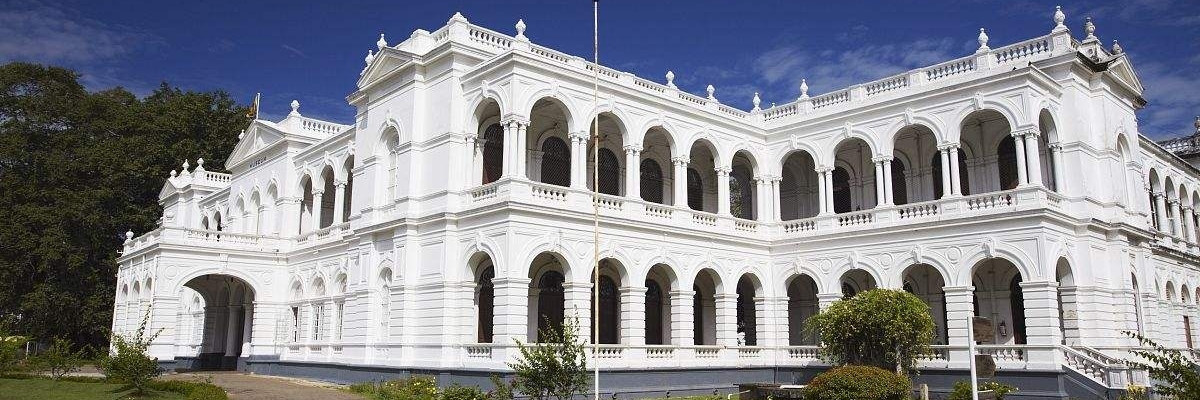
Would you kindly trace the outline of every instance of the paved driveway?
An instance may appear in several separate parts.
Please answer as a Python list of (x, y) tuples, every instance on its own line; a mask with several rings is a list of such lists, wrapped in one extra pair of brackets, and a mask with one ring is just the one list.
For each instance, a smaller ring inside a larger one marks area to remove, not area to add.
[(210, 376), (212, 383), (225, 389), (231, 400), (364, 400), (362, 397), (344, 390), (339, 390), (332, 384), (289, 378), (249, 374), (237, 372), (192, 372), (179, 374), (165, 375), (161, 379), (174, 379), (204, 382)]

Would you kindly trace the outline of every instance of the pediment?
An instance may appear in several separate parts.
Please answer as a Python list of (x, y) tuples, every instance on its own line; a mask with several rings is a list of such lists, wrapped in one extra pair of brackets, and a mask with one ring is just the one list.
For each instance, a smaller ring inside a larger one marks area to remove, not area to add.
[(262, 149), (268, 147), (277, 142), (281, 141), (284, 137), (283, 133), (269, 126), (261, 121), (255, 121), (250, 124), (243, 136), (235, 147), (226, 163), (229, 168), (239, 165), (257, 153)]
[(164, 182), (164, 185), (160, 191), (158, 199), (162, 199), (168, 197), (178, 192), (178, 190), (172, 182), (170, 178)]
[(377, 54), (361, 75), (357, 83), (357, 87), (361, 89), (376, 81), (385, 77), (392, 72), (401, 68), (419, 58), (417, 55), (390, 47), (385, 47)]
[(1124, 83), (1139, 94), (1143, 93), (1144, 89), (1129, 59), (1125, 54), (1122, 54), (1109, 63), (1108, 70), (1112, 77)]

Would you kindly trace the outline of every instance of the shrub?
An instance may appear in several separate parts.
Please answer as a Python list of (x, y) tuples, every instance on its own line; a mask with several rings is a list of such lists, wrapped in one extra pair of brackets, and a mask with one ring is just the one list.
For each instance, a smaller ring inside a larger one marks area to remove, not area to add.
[(148, 383), (147, 388), (154, 390), (178, 393), (185, 395), (188, 400), (228, 400), (228, 395), (223, 389), (210, 383), (200, 382), (179, 381), (175, 380), (161, 381), (155, 380)]
[(550, 328), (541, 332), (541, 336), (545, 341), (528, 345), (517, 341), (521, 356), (515, 362), (508, 365), (516, 372), (511, 386), (522, 394), (536, 400), (552, 399), (567, 400), (584, 391), (591, 380), (586, 368), (586, 356), (583, 343), (576, 335), (578, 328), (578, 320), (574, 317), (565, 319), (561, 329)]
[(414, 376), (406, 378), (388, 381), (359, 383), (351, 386), (350, 391), (370, 396), (375, 399), (386, 400), (438, 400), (439, 396), (438, 388), (434, 379), (426, 376)]
[(1196, 364), (1191, 361), (1178, 350), (1166, 348), (1140, 334), (1124, 331), (1126, 336), (1136, 339), (1145, 349), (1130, 350), (1130, 353), (1146, 361), (1130, 361), (1130, 365), (1147, 370), (1152, 381), (1163, 384), (1154, 387), (1155, 394), (1168, 398), (1189, 399), (1195, 399), (1200, 398), (1200, 373)]
[(153, 378), (159, 376), (162, 372), (157, 363), (157, 359), (151, 358), (146, 355), (148, 347), (162, 330), (147, 336), (146, 331), (150, 311), (147, 311), (134, 335), (128, 338), (118, 334), (113, 336), (113, 346), (115, 351), (102, 359), (99, 366), (107, 378), (116, 382), (126, 383), (132, 386), (138, 394), (143, 393)]
[(489, 400), (490, 398), (489, 394), (484, 392), (475, 386), (465, 386), (455, 383), (443, 390), (440, 396), (440, 400)]
[(86, 362), (86, 355), (88, 352), (86, 348), (82, 348), (72, 352), (72, 342), (64, 338), (55, 338), (48, 349), (32, 359), (32, 363), (35, 369), (39, 371), (47, 372), (52, 376), (55, 381), (70, 373), (78, 371)]
[(805, 328), (810, 334), (817, 333), (822, 341), (821, 356), (834, 365), (865, 365), (904, 372), (913, 371), (919, 356), (928, 353), (933, 339), (935, 326), (929, 312), (929, 307), (916, 296), (901, 290), (874, 289), (863, 292), (851, 298), (838, 301), (806, 321)]
[[(980, 391), (991, 391), (995, 393), (995, 400), (1003, 400), (1006, 395), (1017, 390), (1017, 388), (1013, 386), (994, 381), (982, 381), (977, 384)], [(952, 391), (947, 400), (972, 400), (971, 386), (970, 381), (959, 381), (954, 384)]]
[(0, 332), (0, 373), (15, 371), (19, 369), (22, 358), (22, 351), (27, 341), (26, 337), (20, 336), (6, 336), (4, 332)]
[(803, 391), (804, 400), (908, 400), (911, 396), (911, 381), (906, 377), (881, 368), (870, 366), (849, 365), (834, 368), (816, 376)]
[(492, 391), (488, 393), (488, 398), (492, 400), (514, 400), (514, 395), (512, 386), (510, 383), (506, 382), (497, 374), (492, 374), (489, 378), (494, 387)]

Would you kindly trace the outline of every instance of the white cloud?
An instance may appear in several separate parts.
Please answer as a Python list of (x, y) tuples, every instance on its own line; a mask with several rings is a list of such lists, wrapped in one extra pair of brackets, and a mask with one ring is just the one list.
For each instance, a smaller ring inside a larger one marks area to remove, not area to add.
[(1148, 106), (1139, 112), (1139, 128), (1142, 133), (1157, 139), (1162, 139), (1191, 133), (1193, 117), (1200, 114), (1200, 98), (1195, 95), (1200, 92), (1200, 75), (1195, 68), (1177, 68), (1157, 62), (1151, 62), (1135, 66), (1145, 90), (1142, 96), (1148, 100)]
[(802, 78), (807, 80), (811, 95), (821, 93), (903, 72), (910, 69), (934, 64), (961, 56), (953, 54), (956, 45), (950, 38), (934, 40), (920, 40), (909, 43), (874, 44), (846, 50), (818, 49), (807, 49), (798, 44), (787, 44), (771, 49), (756, 57), (752, 65), (754, 70), (762, 80), (780, 93), (787, 95), (799, 95), (798, 85)]
[(48, 63), (83, 63), (110, 60), (126, 55), (138, 45), (154, 39), (150, 36), (126, 27), (110, 25), (76, 15), (61, 8), (35, 2), (20, 2), (7, 5), (0, 12), (0, 61), (24, 61)]

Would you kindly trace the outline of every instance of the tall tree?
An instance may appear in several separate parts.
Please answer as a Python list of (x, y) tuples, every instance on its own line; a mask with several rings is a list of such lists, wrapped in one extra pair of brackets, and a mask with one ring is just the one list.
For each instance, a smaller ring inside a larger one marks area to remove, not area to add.
[(186, 92), (164, 83), (143, 100), (120, 87), (94, 93), (85, 90), (72, 70), (25, 63), (0, 64), (0, 316), (19, 319), (18, 332), (40, 338), (66, 336), (78, 343), (105, 345), (111, 321), (117, 258), (125, 231), (145, 232), (154, 228), (162, 212), (156, 197), (169, 171), (188, 158), (204, 157), (209, 170), (220, 171), (237, 140), (237, 133), (247, 125), (243, 110), (225, 92)]

